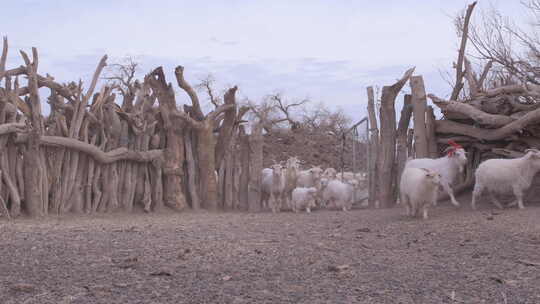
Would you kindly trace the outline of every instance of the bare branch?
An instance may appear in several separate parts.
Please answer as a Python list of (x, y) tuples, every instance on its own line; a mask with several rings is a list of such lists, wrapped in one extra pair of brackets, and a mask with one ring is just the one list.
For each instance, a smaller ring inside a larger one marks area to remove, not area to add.
[(107, 72), (107, 76), (101, 78), (109, 81), (110, 85), (114, 87), (119, 90), (124, 98), (134, 98), (135, 92), (140, 86), (135, 78), (136, 72), (137, 74), (139, 63), (132, 57), (128, 56), (123, 58), (121, 62), (107, 65), (109, 68)]
[(222, 105), (221, 105), (213, 111), (210, 113), (208, 115), (206, 119), (213, 120), (221, 113), (234, 108), (236, 106), (233, 104), (224, 104)]
[(470, 61), (465, 57), (464, 56), (465, 72), (465, 77), (467, 80), (471, 97), (474, 97), (478, 95), (479, 91), (478, 81), (474, 72), (471, 65)]
[(297, 128), (299, 123), (295, 120), (292, 117), (291, 112), (291, 108), (303, 105), (309, 102), (309, 100), (305, 99), (295, 103), (291, 103), (283, 101), (283, 98), (281, 94), (277, 93), (278, 94), (269, 95), (268, 97), (271, 101), (275, 102), (277, 109), (278, 109), (285, 115), (285, 119), (288, 121), (291, 126), (291, 128)]
[(202, 122), (195, 120), (188, 115), (184, 112), (180, 111), (176, 111), (172, 113), (169, 114), (173, 116), (173, 117), (177, 117), (181, 119), (185, 122), (188, 123), (189, 126), (195, 129), (201, 129), (203, 126)]
[[(99, 163), (106, 164), (112, 163), (121, 160), (129, 160), (139, 162), (149, 162), (154, 160), (163, 158), (163, 150), (135, 151), (129, 150), (124, 147), (117, 148), (107, 152), (102, 151), (100, 148), (94, 145), (83, 142), (73, 138), (68, 138), (57, 136), (41, 136), (39, 139), (41, 145), (50, 146), (65, 147), (86, 153)], [(16, 139), (16, 143), (22, 143), (27, 140), (27, 136), (21, 136)]]
[(401, 79), (400, 78), (397, 82), (390, 86), (390, 88), (396, 96), (415, 71), (415, 67), (414, 67), (412, 68), (411, 68), (405, 72)]
[(485, 80), (487, 76), (493, 65), (493, 60), (489, 60), (484, 67), (484, 68), (479, 79), (478, 80), (478, 88), (481, 89), (482, 89)]
[(527, 126), (540, 122), (540, 109), (537, 109), (528, 113), (522, 117), (502, 127), (495, 129), (482, 129), (472, 126), (447, 120), (442, 120), (436, 121), (436, 129), (438, 133), (449, 134), (455, 134), (464, 135), (484, 140), (500, 140), (520, 131)]
[(456, 112), (464, 115), (471, 118), (477, 122), (484, 125), (493, 126), (503, 126), (508, 124), (516, 120), (506, 115), (498, 115), (486, 113), (480, 110), (469, 104), (461, 102), (443, 100), (432, 94), (428, 94), (428, 96), (433, 102), (437, 106), (443, 110), (443, 112)]
[(103, 69), (107, 64), (106, 62), (107, 58), (107, 55), (104, 55), (101, 59), (95, 71), (90, 85), (86, 93), (83, 98), (83, 102), (86, 106), (90, 97), (93, 93), (97, 84), (97, 82), (101, 73)]
[(204, 120), (204, 115), (201, 109), (199, 99), (195, 91), (191, 86), (184, 78), (184, 66), (177, 66), (175, 69), (175, 75), (177, 80), (178, 86), (184, 90), (189, 96), (191, 100), (195, 117), (198, 120)]
[(456, 79), (454, 88), (451, 95), (451, 100), (456, 100), (458, 97), (461, 90), (463, 86), (463, 77), (464, 75), (463, 70), (463, 66), (465, 58), (465, 54), (466, 44), (468, 40), (469, 24), (470, 20), (473, 10), (477, 3), (476, 1), (468, 6), (464, 19), (461, 32), (462, 32), (461, 42), (460, 47), (458, 54), (458, 58), (456, 68)]
[(213, 88), (215, 84), (215, 80), (212, 74), (208, 74), (205, 78), (201, 79), (201, 82), (195, 86), (197, 89), (202, 90), (207, 93), (208, 96), (210, 101), (214, 106), (216, 108), (222, 103), (219, 97), (214, 93), (214, 89)]

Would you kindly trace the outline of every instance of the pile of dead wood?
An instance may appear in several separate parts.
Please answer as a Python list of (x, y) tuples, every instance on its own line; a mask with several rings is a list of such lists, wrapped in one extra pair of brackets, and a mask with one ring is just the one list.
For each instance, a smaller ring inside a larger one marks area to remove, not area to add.
[[(172, 84), (168, 83), (161, 67), (146, 75), (143, 81), (129, 81), (121, 88), (105, 85), (100, 89), (96, 89), (107, 60), (105, 55), (99, 62), (89, 86), (85, 89), (81, 81), (63, 84), (56, 82), (52, 76), (38, 73), (39, 62), (37, 49), (33, 48), (31, 56), (20, 52), (25, 64), (16, 68), (6, 69), (8, 42), (4, 37), (0, 68), (0, 200), (1, 214), (14, 217), (24, 212), (33, 216), (71, 212), (105, 212), (117, 210), (131, 211), (135, 206), (148, 211), (159, 210), (166, 206), (179, 210), (190, 207), (212, 209), (248, 208), (248, 184), (252, 181), (252, 192), (258, 193), (258, 180), (262, 167), (262, 133), (258, 127), (253, 128), (256, 134), (250, 138), (244, 131), (241, 122), (247, 108), (237, 106), (235, 95), (237, 87), (227, 89), (221, 104), (208, 114), (202, 112), (197, 94), (184, 78), (184, 67), (178, 66), (175, 70), (176, 83), (190, 98), (192, 106), (185, 106), (183, 111), (178, 108)], [(48, 116), (43, 115), (40, 88), (48, 88), (49, 95), (47, 99), (51, 110)], [(257, 173), (250, 181), (249, 170)], [(240, 189), (241, 179), (246, 186)]]

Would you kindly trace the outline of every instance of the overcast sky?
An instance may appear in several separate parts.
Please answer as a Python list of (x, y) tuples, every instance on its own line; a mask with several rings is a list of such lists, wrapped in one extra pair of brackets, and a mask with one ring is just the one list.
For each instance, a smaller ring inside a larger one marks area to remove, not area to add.
[[(440, 76), (439, 70), (449, 70), (456, 55), (458, 41), (453, 27), (452, 16), (471, 2), (463, 0), (384, 0), (273, 1), (121, 1), (61, 1), (18, 0), (3, 3), (0, 21), (0, 35), (7, 35), (10, 42), (9, 67), (20, 65), (18, 50), (36, 46), (40, 53), (40, 72), (53, 74), (59, 81), (87, 79), (91, 76), (101, 56), (107, 54), (111, 63), (126, 55), (134, 56), (141, 62), (141, 75), (162, 64), (170, 74), (176, 65), (185, 65), (187, 79), (193, 84), (206, 74), (212, 73), (222, 86), (239, 85), (240, 97), (247, 96), (257, 101), (267, 94), (279, 91), (292, 99), (308, 97), (313, 100), (323, 102), (331, 107), (342, 107), (356, 120), (365, 115), (366, 101), (365, 86), (392, 84), (408, 67), (416, 66), (416, 74), (424, 75), (427, 91), (444, 96), (448, 95), (450, 88)], [(511, 15), (519, 15), (521, 8), (519, 0), (496, 1), (480, 0), (478, 9), (494, 6)], [(179, 94), (179, 103), (189, 102), (184, 94)]]

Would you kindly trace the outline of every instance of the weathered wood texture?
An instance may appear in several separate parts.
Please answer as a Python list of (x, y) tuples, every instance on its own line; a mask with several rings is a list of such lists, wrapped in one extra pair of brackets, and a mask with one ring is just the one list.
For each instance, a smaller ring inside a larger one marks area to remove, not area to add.
[(378, 167), (379, 195), (379, 200), (381, 207), (390, 207), (395, 203), (396, 199), (395, 183), (396, 169), (395, 163), (396, 149), (396, 137), (395, 100), (400, 91), (409, 79), (414, 71), (414, 68), (407, 71), (396, 83), (390, 86), (384, 86), (382, 90), (380, 116), (380, 150), (378, 154), (379, 157), (377, 163)]
[(407, 160), (408, 155), (407, 144), (407, 138), (410, 121), (412, 114), (412, 108), (411, 95), (407, 94), (404, 97), (403, 107), (401, 111), (400, 117), (396, 133), (396, 157), (397, 173), (395, 177), (396, 179), (396, 184), (399, 185), (399, 180), (404, 167)]
[(369, 153), (370, 157), (368, 171), (368, 202), (369, 206), (378, 207), (378, 199), (377, 195), (378, 183), (378, 171), (377, 166), (379, 146), (379, 133), (375, 107), (375, 100), (373, 87), (367, 87), (368, 104), (368, 108), (369, 126), (370, 134), (368, 134), (369, 140)]
[[(202, 112), (197, 93), (184, 78), (184, 67), (178, 66), (175, 70), (176, 83), (189, 97), (192, 103), (185, 112), (178, 109), (174, 88), (165, 80), (165, 73), (161, 67), (156, 68), (141, 81), (131, 78), (97, 88), (101, 73), (106, 66), (107, 56), (102, 57), (87, 88), (83, 89), (83, 82), (59, 84), (47, 73), (45, 77), (38, 73), (39, 62), (37, 50), (33, 47), (31, 56), (21, 51), (24, 66), (6, 69), (8, 45), (4, 38), (0, 64), (0, 123), (0, 212), (7, 217), (17, 217), (23, 210), (31, 216), (39, 216), (51, 213), (89, 213), (122, 210), (129, 212), (138, 207), (148, 212), (160, 210), (182, 210), (186, 208), (229, 209), (247, 208), (247, 184), (243, 190), (241, 181), (249, 177), (250, 163), (243, 163), (238, 154), (253, 156), (245, 150), (239, 136), (246, 140), (250, 137), (241, 131), (240, 124), (247, 108), (237, 108), (235, 95), (238, 87), (229, 88), (223, 97), (224, 103), (206, 115)], [(49, 116), (43, 116), (39, 88), (47, 88), (50, 92), (48, 99), (51, 110)], [(216, 168), (222, 172), (223, 202), (218, 204)], [(262, 148), (262, 136), (258, 134), (253, 141), (259, 152)]]
[(249, 165), (250, 163), (249, 172), (248, 197), (249, 211), (257, 212), (262, 210), (261, 199), (261, 174), (263, 167), (263, 145), (262, 126), (260, 123), (256, 123), (252, 128), (251, 135), (249, 138)]
[(429, 156), (428, 149), (426, 125), (426, 106), (427, 102), (425, 89), (423, 80), (422, 76), (412, 76), (410, 82), (412, 97), (413, 112), (414, 132), (415, 158), (424, 158)]

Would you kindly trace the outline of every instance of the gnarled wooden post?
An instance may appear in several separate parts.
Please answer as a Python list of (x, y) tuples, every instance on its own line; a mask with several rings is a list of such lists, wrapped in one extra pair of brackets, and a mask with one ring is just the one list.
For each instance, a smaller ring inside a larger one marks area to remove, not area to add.
[(29, 135), (26, 149), (24, 155), (25, 202), (27, 210), (30, 216), (40, 216), (44, 214), (44, 209), (49, 207), (44, 205), (43, 188), (43, 183), (42, 179), (44, 176), (44, 166), (40, 154), (39, 139), (42, 134), (44, 129), (37, 81), (38, 58), (37, 49), (32, 48), (33, 58), (32, 63), (26, 53), (20, 51), (26, 65), (26, 72), (28, 76), (28, 86), (30, 95), (27, 101), (30, 111), (31, 116), (28, 122)]
[(414, 139), (414, 130), (413, 128), (409, 128), (407, 134), (407, 153), (408, 157), (414, 157), (415, 153), (414, 148), (414, 143), (413, 145)]
[[(203, 207), (214, 210), (218, 209), (218, 202), (217, 183), (215, 174), (216, 168), (215, 152), (216, 146), (216, 140), (213, 133), (219, 115), (224, 112), (235, 109), (235, 103), (223, 104), (205, 116), (202, 112), (197, 94), (185, 79), (183, 73), (184, 69), (181, 65), (175, 69), (175, 73), (178, 85), (188, 94), (192, 102), (192, 108), (195, 119), (180, 111), (175, 111), (174, 115), (185, 121), (187, 125), (194, 129), (198, 140), (197, 145), (199, 173), (200, 196)], [(236, 87), (228, 89), (233, 98), (236, 91)]]
[(262, 123), (258, 122), (253, 125), (249, 139), (249, 151), (250, 153), (248, 193), (249, 211), (256, 212), (261, 210), (261, 184), (263, 164), (263, 146)]
[(373, 206), (378, 207), (377, 187), (378, 181), (378, 171), (377, 166), (379, 143), (379, 133), (375, 109), (375, 101), (373, 87), (367, 87), (368, 103), (368, 113), (371, 136), (368, 133), (369, 140), (370, 158), (368, 166), (368, 183), (368, 198), (369, 196), (368, 202), (369, 206)]
[(426, 115), (426, 133), (427, 137), (428, 155), (429, 158), (435, 158), (439, 157), (439, 156), (436, 139), (435, 128), (435, 123), (436, 119), (434, 113), (433, 107), (428, 105)]
[(414, 68), (410, 68), (399, 81), (392, 85), (383, 87), (381, 99), (380, 121), (381, 129), (379, 160), (379, 198), (380, 203), (382, 207), (389, 207), (395, 202), (394, 198), (395, 190), (394, 192), (396, 168), (395, 164), (396, 132), (395, 107), (395, 99), (402, 88), (409, 79), (414, 71)]
[(422, 76), (412, 76), (410, 82), (412, 97), (413, 112), (414, 132), (415, 158), (424, 158), (429, 157), (427, 140), (426, 123), (425, 119), (426, 115), (426, 110), (427, 102), (425, 89), (423, 80)]
[(196, 177), (197, 171), (195, 167), (195, 161), (193, 153), (192, 136), (192, 132), (188, 131), (185, 135), (184, 140), (185, 138), (185, 146), (187, 165), (188, 189), (191, 201), (191, 207), (195, 210), (200, 210), (201, 206), (198, 189), (196, 186)]
[(248, 193), (250, 178), (250, 153), (249, 136), (245, 132), (244, 126), (239, 126), (240, 158), (239, 156), (240, 166), (240, 177), (239, 188), (239, 208), (242, 210), (247, 211), (249, 207)]
[(404, 96), (404, 102), (399, 121), (398, 126), (396, 133), (396, 158), (397, 168), (396, 181), (396, 185), (399, 185), (399, 181), (407, 159), (407, 133), (412, 113), (411, 97), (412, 96), (408, 94)]
[(165, 203), (169, 206), (179, 210), (186, 208), (187, 204), (185, 198), (182, 187), (182, 180), (184, 156), (184, 143), (181, 128), (181, 121), (175, 120), (173, 114), (177, 112), (174, 92), (171, 85), (167, 85), (162, 67), (158, 67), (147, 77), (153, 89), (157, 90), (160, 111), (166, 135), (166, 143), (164, 151), (164, 155), (163, 172), (165, 177), (163, 182), (165, 191), (164, 194)]

